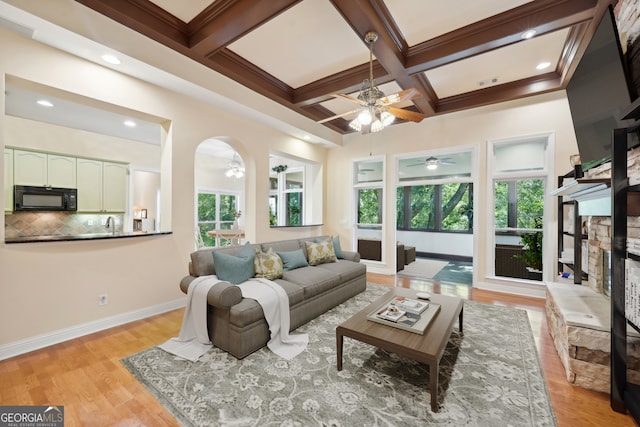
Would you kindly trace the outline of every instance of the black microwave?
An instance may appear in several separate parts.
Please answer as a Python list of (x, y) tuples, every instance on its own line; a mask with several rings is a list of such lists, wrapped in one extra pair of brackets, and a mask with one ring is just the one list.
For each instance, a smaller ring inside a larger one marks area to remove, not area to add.
[(59, 188), (44, 186), (30, 186), (14, 185), (14, 211), (77, 211), (77, 189)]

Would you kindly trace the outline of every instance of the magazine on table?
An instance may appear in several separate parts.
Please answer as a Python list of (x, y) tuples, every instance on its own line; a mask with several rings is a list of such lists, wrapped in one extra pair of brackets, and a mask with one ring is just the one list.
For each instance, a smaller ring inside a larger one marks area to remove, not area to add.
[(440, 305), (434, 303), (428, 304), (424, 311), (420, 314), (413, 313), (402, 310), (392, 303), (395, 297), (378, 306), (376, 310), (367, 315), (367, 319), (379, 323), (391, 326), (411, 332), (419, 334), (423, 334), (431, 322), (437, 315), (440, 310)]
[(391, 300), (390, 304), (394, 306), (398, 307), (399, 310), (405, 311), (409, 313), (420, 314), (425, 311), (429, 307), (429, 303), (425, 301), (421, 301), (400, 296), (396, 296)]

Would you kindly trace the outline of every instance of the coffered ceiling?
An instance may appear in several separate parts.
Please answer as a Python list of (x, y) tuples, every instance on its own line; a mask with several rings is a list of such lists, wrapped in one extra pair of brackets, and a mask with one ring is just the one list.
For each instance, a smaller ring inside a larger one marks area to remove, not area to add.
[[(376, 82), (386, 94), (415, 87), (421, 96), (397, 106), (423, 114), (427, 117), (561, 89), (565, 87), (596, 26), (611, 0), (446, 0), (180, 0), (75, 0), (82, 4), (303, 115), (315, 121), (350, 111), (354, 104), (332, 96), (337, 93), (356, 94), (369, 72), (369, 50), (363, 39), (365, 32), (374, 31), (380, 35), (372, 49), (375, 59), (373, 71)], [(348, 124), (353, 117), (347, 115), (325, 123), (327, 127), (342, 134), (350, 132)], [(526, 30), (535, 30), (535, 36), (529, 39), (521, 37)], [(549, 63), (547, 68), (537, 69), (538, 64)]]

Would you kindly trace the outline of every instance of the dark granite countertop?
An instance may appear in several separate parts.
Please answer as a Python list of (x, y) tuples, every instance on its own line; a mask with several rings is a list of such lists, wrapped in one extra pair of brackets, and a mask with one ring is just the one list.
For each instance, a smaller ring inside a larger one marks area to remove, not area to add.
[(5, 243), (9, 244), (16, 243), (26, 243), (49, 242), (69, 241), (88, 240), (98, 240), (124, 238), (133, 238), (149, 236), (167, 235), (173, 232), (141, 232), (137, 231), (135, 232), (98, 233), (93, 233), (73, 235), (48, 235), (26, 236), (21, 236), (5, 239)]

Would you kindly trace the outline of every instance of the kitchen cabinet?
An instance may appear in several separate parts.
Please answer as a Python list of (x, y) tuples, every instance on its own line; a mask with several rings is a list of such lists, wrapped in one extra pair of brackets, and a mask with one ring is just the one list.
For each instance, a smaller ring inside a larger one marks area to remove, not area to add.
[(4, 211), (9, 212), (13, 211), (14, 204), (13, 201), (13, 188), (14, 184), (13, 167), (13, 150), (5, 147), (4, 152)]
[(128, 165), (116, 163), (103, 162), (103, 209), (108, 212), (126, 212), (127, 202)]
[(76, 188), (76, 157), (32, 151), (14, 150), (14, 184), (18, 185), (37, 186), (47, 186), (65, 188)]
[(91, 159), (77, 158), (78, 194), (78, 212), (126, 212), (127, 202), (128, 165), (119, 163), (107, 162)]

